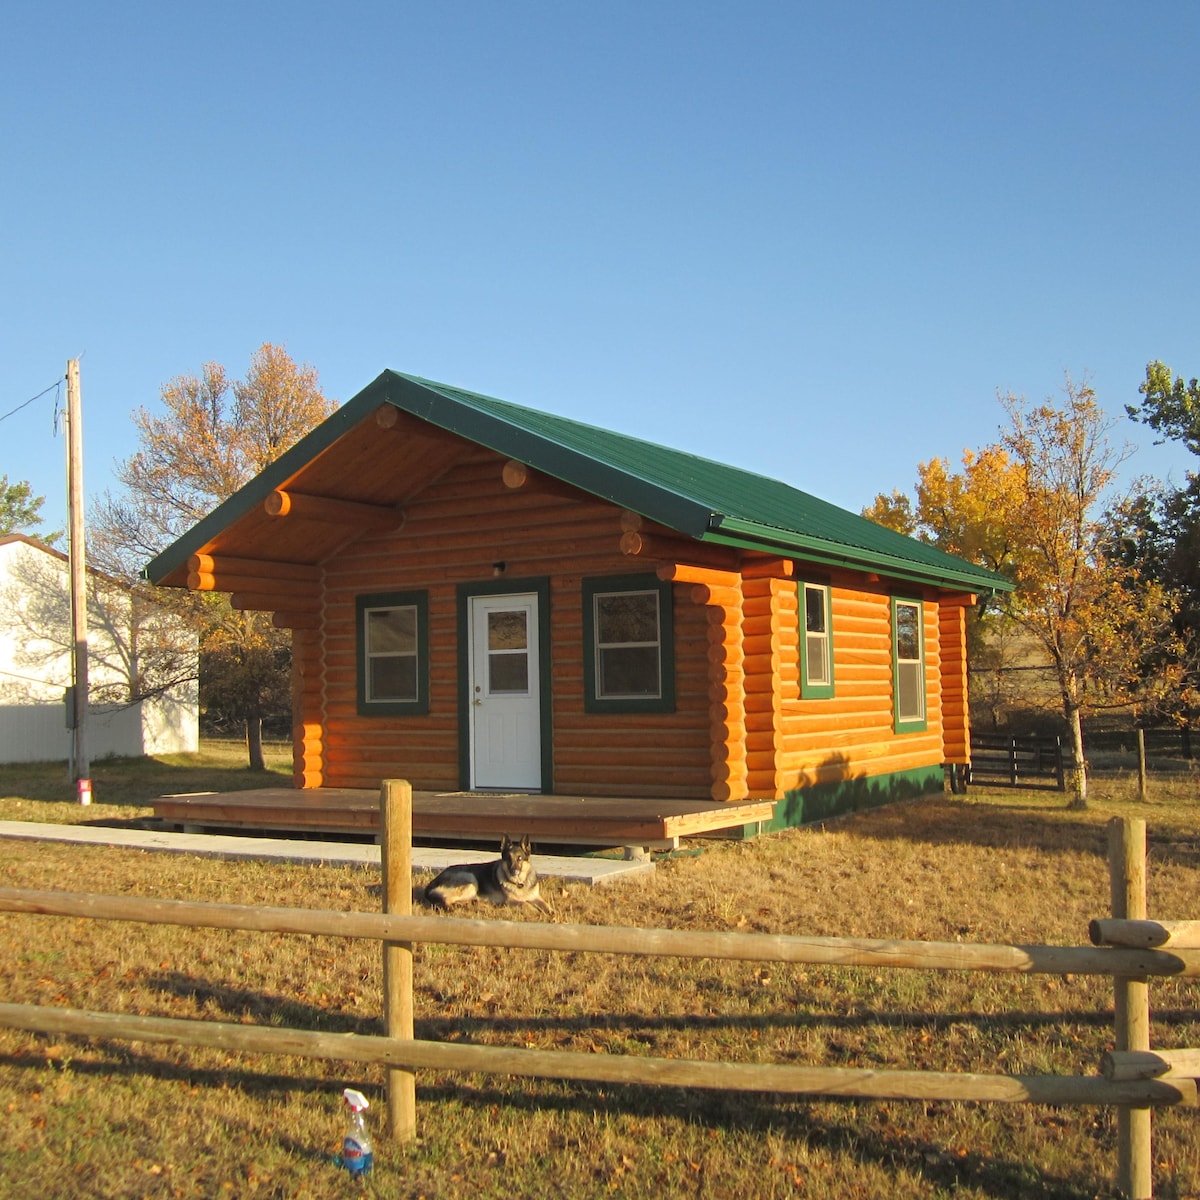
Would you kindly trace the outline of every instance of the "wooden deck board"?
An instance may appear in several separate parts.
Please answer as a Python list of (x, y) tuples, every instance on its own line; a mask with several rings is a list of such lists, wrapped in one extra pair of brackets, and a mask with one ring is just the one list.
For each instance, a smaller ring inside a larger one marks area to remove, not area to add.
[[(774, 800), (728, 802), (491, 793), (435, 792), (419, 791), (413, 797), (413, 833), (418, 836), (489, 838), (528, 833), (533, 840), (645, 845), (771, 820)], [(380, 828), (378, 791), (370, 789), (294, 789), (281, 787), (231, 793), (201, 793), (164, 796), (154, 802), (155, 816), (168, 824), (201, 827), (377, 834)]]

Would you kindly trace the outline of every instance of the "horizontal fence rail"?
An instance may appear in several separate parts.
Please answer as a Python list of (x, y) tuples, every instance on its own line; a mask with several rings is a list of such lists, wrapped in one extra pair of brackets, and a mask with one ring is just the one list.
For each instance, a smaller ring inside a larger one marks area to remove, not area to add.
[(304, 1057), (402, 1067), (629, 1085), (647, 1085), (883, 1100), (923, 1100), (1092, 1105), (1197, 1105), (1195, 1079), (1136, 1076), (1021, 1076), (857, 1068), (808, 1067), (763, 1063), (704, 1062), (625, 1055), (586, 1054), (370, 1037), (169, 1018), (143, 1017), (0, 1003), (0, 1027), (48, 1033), (199, 1046), (230, 1051)]
[(727, 933), (564, 924), (558, 925), (239, 905), (13, 889), (0, 889), (0, 911), (212, 928), (395, 941), (595, 953), (847, 966), (1135, 977), (1200, 977), (1200, 950), (1165, 950), (1095, 946), (1003, 945), (741, 933)]

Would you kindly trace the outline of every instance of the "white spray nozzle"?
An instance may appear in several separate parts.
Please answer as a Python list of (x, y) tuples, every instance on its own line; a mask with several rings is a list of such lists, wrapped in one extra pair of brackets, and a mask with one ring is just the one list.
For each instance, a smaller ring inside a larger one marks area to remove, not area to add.
[(352, 1109), (357, 1112), (361, 1112), (369, 1107), (369, 1103), (364, 1095), (360, 1092), (356, 1090), (347, 1088), (343, 1092), (343, 1097)]

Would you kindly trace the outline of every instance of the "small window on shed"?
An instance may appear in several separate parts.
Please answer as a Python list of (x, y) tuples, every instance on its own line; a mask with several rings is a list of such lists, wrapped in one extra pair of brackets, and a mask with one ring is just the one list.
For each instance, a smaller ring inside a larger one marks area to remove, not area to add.
[(357, 603), (358, 712), (362, 715), (395, 715), (424, 713), (428, 711), (428, 639), (427, 594), (422, 592), (359, 596)]
[(670, 586), (653, 575), (584, 580), (583, 584), (585, 707), (587, 711), (669, 712), (674, 710), (674, 668)]

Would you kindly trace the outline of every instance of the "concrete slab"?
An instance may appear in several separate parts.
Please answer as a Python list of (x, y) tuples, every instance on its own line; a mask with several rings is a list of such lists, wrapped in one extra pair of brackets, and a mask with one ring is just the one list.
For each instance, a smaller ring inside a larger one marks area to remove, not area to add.
[[(231, 860), (264, 860), (313, 865), (345, 865), (380, 868), (380, 847), (375, 844), (185, 833), (87, 825), (73, 825), (0, 820), (0, 837), (8, 838), (127, 848), (155, 852), (199, 855)], [(581, 857), (537, 855), (534, 862), (540, 875), (593, 886), (654, 871), (653, 862)], [(469, 849), (413, 846), (413, 872), (438, 871), (451, 864), (484, 862), (496, 858), (496, 853)]]

